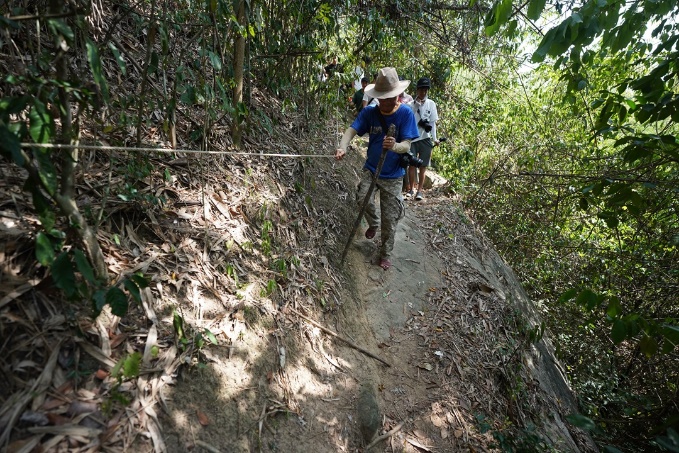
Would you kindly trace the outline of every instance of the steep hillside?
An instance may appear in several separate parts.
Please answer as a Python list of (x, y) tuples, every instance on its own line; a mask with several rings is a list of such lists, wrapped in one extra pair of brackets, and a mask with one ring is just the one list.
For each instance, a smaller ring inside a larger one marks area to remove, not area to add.
[[(93, 152), (80, 175), (77, 201), (83, 206), (100, 207), (102, 191), (129, 177), (121, 170), (147, 161), (150, 174), (135, 183), (139, 197), (109, 199), (98, 233), (110, 271), (116, 279), (140, 270), (150, 281), (140, 303), (119, 319), (107, 310), (93, 321), (89, 305), (67, 300), (52, 288), (50, 273), (34, 262), (32, 208), (20, 188), (22, 174), (12, 166), (2, 165), (3, 295), (2, 299), (3, 371), (9, 384), (2, 390), (2, 430), (10, 452), (38, 448), (179, 451), (201, 448), (212, 451), (358, 451), (381, 436), (373, 451), (459, 451), (514, 448), (534, 450), (589, 451), (592, 443), (564, 422), (563, 416), (575, 411), (575, 402), (518, 282), (444, 186), (434, 188), (423, 202), (411, 205), (399, 227), (394, 268), (386, 272), (371, 263), (380, 237), (367, 241), (359, 230), (344, 267), (338, 262), (356, 213), (353, 201), (361, 151), (354, 150), (352, 159), (338, 163), (329, 157), (337, 131), (329, 128), (307, 136), (278, 126), (270, 135), (259, 129), (246, 138), (248, 155), (142, 154), (129, 151)], [(279, 106), (269, 98), (261, 114), (275, 118)], [(285, 152), (291, 157), (257, 154)], [(108, 184), (102, 184), (102, 175), (110, 175)], [(296, 124), (293, 116), (281, 123)]]
[[(271, 451), (294, 452), (378, 451), (595, 450), (590, 440), (563, 420), (577, 408), (546, 337), (518, 282), (443, 183), (435, 187), (420, 204), (411, 204), (399, 227), (393, 268), (386, 272), (372, 263), (379, 238), (365, 240), (363, 227), (352, 240), (346, 264), (339, 261), (356, 215), (355, 186), (361, 166), (360, 142), (350, 158), (337, 163), (331, 155), (349, 118), (319, 92), (304, 92), (305, 102), (316, 99), (306, 110), (263, 89), (268, 80), (254, 81), (241, 149), (231, 145), (232, 118), (242, 116), (217, 90), (222, 61), (201, 47), (170, 20), (156, 43), (153, 11), (133, 11), (128, 5), (99, 4), (90, 13), (54, 11), (52, 27), (54, 42), (42, 38), (43, 28), (24, 27), (8, 33), (14, 45), (0, 64), (11, 76), (2, 81), (2, 131), (16, 162), (31, 154), (35, 163), (32, 174), (3, 158), (0, 164), (0, 370), (0, 449), (12, 452), (49, 451)], [(31, 125), (28, 141), (74, 134), (83, 147), (77, 152), (19, 145), (6, 123)], [(102, 252), (109, 280), (98, 279), (81, 250), (84, 226), (91, 226)], [(79, 209), (77, 217), (50, 197), (67, 178), (55, 169), (73, 169), (73, 200)], [(210, 61), (215, 79), (202, 81), (208, 101), (190, 85), (179, 88), (175, 82), (190, 73), (197, 81)], [(92, 41), (79, 42), (66, 23), (91, 38), (106, 34), (112, 54), (100, 58)], [(48, 181), (31, 195), (28, 181)], [(67, 35), (80, 53), (68, 53)], [(37, 21), (42, 17), (28, 14), (20, 20)], [(115, 18), (108, 30), (103, 18)], [(16, 104), (3, 100), (16, 95)], [(332, 112), (332, 118), (314, 112)]]

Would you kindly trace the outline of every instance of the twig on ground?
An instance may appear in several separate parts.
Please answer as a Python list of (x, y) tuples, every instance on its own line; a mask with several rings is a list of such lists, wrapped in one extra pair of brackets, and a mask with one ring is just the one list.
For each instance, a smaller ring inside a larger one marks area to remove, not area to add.
[(363, 348), (355, 344), (349, 340), (341, 336), (336, 333), (304, 315), (289, 306), (288, 309), (303, 319), (330, 335), (344, 342), (351, 347), (365, 354), (374, 359), (379, 361), (389, 367), (391, 367), (391, 364)]
[(374, 439), (365, 449), (366, 452), (383, 440), (389, 438), (395, 434), (400, 430), (401, 430), (405, 422), (403, 421), (394, 427), (393, 429), (386, 433)]
[(213, 453), (221, 453), (220, 450), (200, 440), (195, 440), (194, 443), (197, 446), (201, 447), (206, 450)]

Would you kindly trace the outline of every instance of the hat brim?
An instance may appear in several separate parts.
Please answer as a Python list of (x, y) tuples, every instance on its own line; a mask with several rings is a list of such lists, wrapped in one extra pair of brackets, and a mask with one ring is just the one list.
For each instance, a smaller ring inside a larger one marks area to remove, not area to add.
[(396, 87), (386, 92), (380, 91), (375, 90), (375, 84), (368, 84), (364, 90), (364, 93), (371, 97), (379, 99), (384, 99), (398, 96), (409, 86), (410, 82), (408, 79), (403, 81), (399, 81)]

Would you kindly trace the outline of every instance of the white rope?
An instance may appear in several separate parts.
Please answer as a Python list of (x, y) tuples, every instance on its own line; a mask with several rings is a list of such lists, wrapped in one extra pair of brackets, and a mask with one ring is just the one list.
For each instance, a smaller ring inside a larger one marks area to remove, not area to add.
[(233, 155), (257, 157), (277, 157), (300, 158), (334, 158), (334, 154), (296, 154), (274, 153), (255, 153), (232, 151), (206, 150), (186, 149), (150, 148), (140, 147), (115, 146), (101, 145), (80, 145), (41, 143), (20, 143), (21, 148), (31, 148), (36, 147), (40, 148), (61, 149), (70, 149), (93, 150), (107, 151), (120, 150), (126, 151), (149, 152), (178, 153), (208, 154), (217, 155)]

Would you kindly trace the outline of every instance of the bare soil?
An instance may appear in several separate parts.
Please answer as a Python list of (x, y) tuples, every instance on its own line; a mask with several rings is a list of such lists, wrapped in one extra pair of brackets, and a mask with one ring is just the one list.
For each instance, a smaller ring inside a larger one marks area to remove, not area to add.
[[(517, 280), (440, 178), (421, 202), (409, 201), (406, 217), (399, 225), (392, 268), (386, 271), (373, 264), (381, 237), (368, 240), (359, 229), (343, 266), (339, 260), (355, 217), (355, 182), (363, 159), (357, 150), (341, 163), (325, 156), (333, 152), (300, 130), (247, 143), (249, 152), (274, 151), (268, 143), (283, 143), (285, 149), (324, 157), (270, 160), (255, 156), (218, 158), (150, 156), (152, 175), (137, 184), (140, 195), (164, 196), (161, 204), (110, 198), (98, 234), (112, 275), (119, 277), (141, 270), (151, 282), (123, 319), (106, 312), (93, 321), (89, 305), (65, 300), (53, 288), (49, 271), (34, 263), (33, 235), (37, 221), (28, 197), (21, 189), (22, 173), (9, 166), (2, 167), (2, 269), (0, 315), (2, 371), (7, 383), (0, 393), (0, 430), (6, 451), (92, 451), (353, 452), (370, 451), (411, 452), (491, 451), (510, 447), (523, 451), (594, 451), (592, 441), (565, 422), (563, 416), (576, 411), (576, 404), (545, 336), (530, 335), (541, 323)], [(93, 153), (82, 171), (78, 188), (78, 205), (101, 209), (100, 179), (112, 172), (112, 160)], [(139, 373), (112, 376), (117, 366), (136, 354), (142, 357)], [(124, 184), (123, 175), (113, 177), (112, 193)], [(133, 156), (121, 153), (113, 157), (124, 163)], [(342, 131), (330, 130), (317, 135), (333, 137)], [(216, 130), (213, 139), (221, 143), (225, 135)]]
[[(336, 309), (320, 313), (286, 299), (275, 317), (276, 329), (262, 319), (245, 325), (232, 349), (210, 348), (207, 365), (181, 373), (163, 419), (169, 451), (183, 451), (197, 445), (210, 445), (221, 451), (323, 452), (362, 451), (378, 436), (385, 437), (369, 451), (409, 452), (426, 451), (489, 451), (501, 447), (492, 434), (513, 427), (537, 426), (533, 440), (524, 440), (520, 430), (513, 431), (528, 450), (578, 451), (594, 448), (585, 436), (574, 430), (576, 441), (562, 420), (562, 414), (575, 411), (574, 401), (561, 374), (553, 381), (543, 376), (547, 371), (530, 363), (531, 350), (540, 347), (521, 338), (525, 333), (512, 330), (518, 327), (529, 330), (531, 314), (522, 314), (517, 297), (528, 302), (516, 279), (457, 204), (439, 177), (438, 183), (422, 202), (409, 201), (406, 218), (399, 224), (392, 269), (385, 271), (375, 265), (380, 238), (364, 239), (365, 226), (358, 231), (341, 272), (340, 299)], [(338, 335), (333, 337), (295, 314), (301, 311)], [(375, 354), (382, 362), (355, 349), (338, 336)], [(210, 421), (202, 427), (198, 411)], [(541, 378), (550, 383), (542, 389)], [(350, 165), (361, 165), (359, 158)]]

